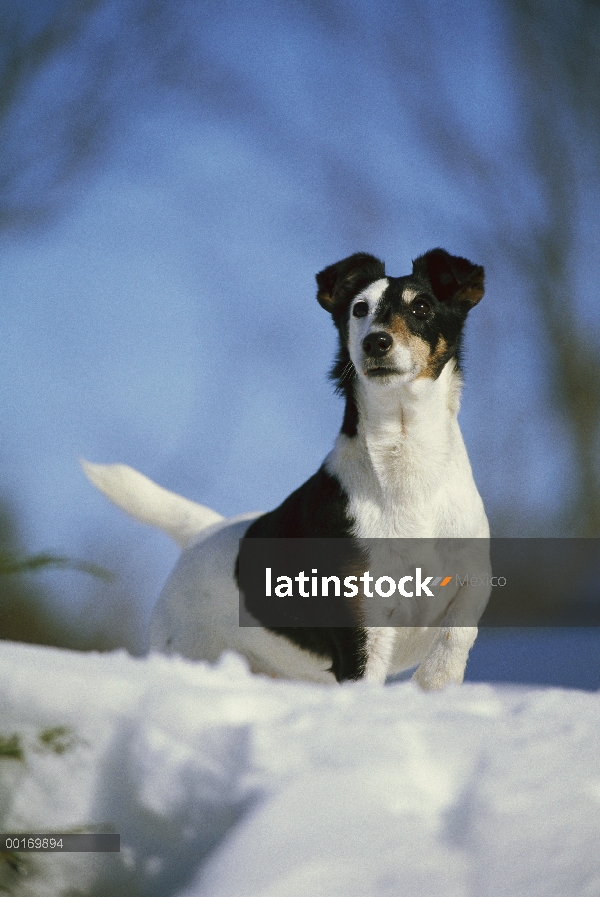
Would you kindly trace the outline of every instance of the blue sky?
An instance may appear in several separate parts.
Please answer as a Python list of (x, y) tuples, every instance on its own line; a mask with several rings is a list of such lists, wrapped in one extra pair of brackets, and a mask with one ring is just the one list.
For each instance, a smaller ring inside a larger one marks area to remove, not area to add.
[[(502, 207), (526, 233), (544, 211), (519, 143), (520, 117), (507, 24), (495, 2), (454, 4), (323, 3), (319, 13), (302, 3), (189, 5), (180, 25), (208, 72), (220, 73), (221, 94), (150, 85), (124, 104), (110, 147), (97, 164), (65, 186), (66, 204), (62, 214), (40, 230), (0, 236), (4, 340), (0, 361), (0, 392), (4, 422), (0, 474), (3, 492), (17, 503), (27, 549), (90, 557), (96, 544), (131, 545), (133, 565), (144, 571), (150, 607), (177, 552), (162, 538), (127, 521), (90, 488), (77, 466), (77, 458), (131, 464), (166, 486), (227, 514), (272, 507), (318, 468), (339, 429), (342, 408), (327, 379), (335, 344), (332, 324), (315, 300), (314, 274), (324, 266), (359, 249), (381, 256), (394, 276), (409, 272), (411, 259), (437, 244), (487, 266), (487, 295), (470, 320), (466, 342), (467, 371), (461, 422), (478, 484), (488, 508), (515, 506), (517, 513), (550, 514), (568, 491), (567, 442), (547, 396), (543, 351), (534, 314), (522, 314), (524, 285), (491, 241), (493, 220), (479, 182), (457, 177), (441, 162), (414, 110), (425, 102), (430, 131), (440, 110), (449, 109), (466, 137), (497, 166)], [(52, 103), (57, 81), (50, 78), (23, 115), (35, 117), (37, 104)], [(595, 227), (595, 208), (582, 225), (582, 246)], [(69, 577), (69, 596), (76, 603), (82, 584)], [(584, 294), (583, 307), (595, 329), (599, 322)], [(97, 27), (103, 27), (120, 8), (117, 2)], [(428, 97), (428, 78), (442, 89)]]

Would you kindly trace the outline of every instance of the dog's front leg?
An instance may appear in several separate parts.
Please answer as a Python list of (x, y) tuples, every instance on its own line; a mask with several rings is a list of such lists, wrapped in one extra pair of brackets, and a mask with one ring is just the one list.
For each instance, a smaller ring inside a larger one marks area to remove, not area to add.
[(490, 585), (466, 586), (460, 588), (443, 619), (429, 650), (412, 677), (424, 690), (440, 689), (452, 682), (460, 684), (463, 680), (469, 652), (477, 636), (478, 630), (476, 625), (465, 625), (476, 623), (482, 614), (489, 599)]
[(391, 627), (368, 627), (366, 631), (367, 635), (367, 660), (363, 679), (367, 681), (380, 684), (384, 683), (389, 671), (396, 639), (396, 630)]
[(440, 689), (452, 682), (459, 684), (463, 681), (466, 664), (470, 650), (476, 638), (478, 631), (477, 627), (454, 626), (443, 626), (438, 629), (438, 633), (427, 655), (423, 660), (412, 677), (423, 689), (428, 690)]

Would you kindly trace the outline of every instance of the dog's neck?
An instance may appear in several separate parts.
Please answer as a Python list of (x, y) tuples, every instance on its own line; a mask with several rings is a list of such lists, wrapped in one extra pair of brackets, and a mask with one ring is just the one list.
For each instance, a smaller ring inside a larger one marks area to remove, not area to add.
[(356, 436), (341, 434), (326, 462), (327, 469), (338, 477), (349, 496), (361, 494), (368, 503), (374, 502), (387, 517), (392, 508), (411, 513), (431, 504), (431, 497), (444, 491), (445, 484), (465, 477), (471, 479), (470, 467), (457, 420), (461, 383), (460, 375), (456, 370), (454, 360), (450, 360), (436, 380), (425, 378), (401, 384), (386, 385), (359, 381), (354, 385), (358, 416)]
[(450, 455), (462, 441), (457, 421), (461, 384), (461, 380), (452, 359), (446, 365), (437, 379), (422, 378), (404, 383), (387, 386), (361, 380), (355, 383), (358, 418), (355, 448), (370, 462), (373, 472), (383, 488), (390, 489), (398, 479), (404, 485), (413, 472), (423, 488), (425, 475), (432, 486), (447, 464)]

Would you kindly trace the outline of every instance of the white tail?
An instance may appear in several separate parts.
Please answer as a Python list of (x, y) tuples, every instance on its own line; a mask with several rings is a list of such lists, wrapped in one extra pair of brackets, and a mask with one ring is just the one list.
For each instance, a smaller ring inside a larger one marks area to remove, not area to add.
[(185, 547), (204, 529), (225, 519), (218, 513), (165, 489), (129, 466), (118, 464), (107, 465), (95, 464), (79, 459), (83, 469), (90, 482), (97, 488), (113, 503), (130, 515), (145, 524), (159, 528), (169, 535), (180, 547)]

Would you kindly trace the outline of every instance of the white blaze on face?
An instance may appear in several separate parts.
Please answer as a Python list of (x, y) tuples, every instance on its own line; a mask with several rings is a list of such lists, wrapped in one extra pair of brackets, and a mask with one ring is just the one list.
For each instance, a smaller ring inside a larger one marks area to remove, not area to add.
[[(363, 363), (362, 352), (362, 342), (364, 338), (372, 329), (373, 318), (379, 302), (389, 283), (388, 278), (383, 278), (369, 285), (366, 289), (360, 292), (353, 301), (350, 309), (348, 341), (350, 356), (356, 370), (362, 372)], [(368, 315), (361, 317), (354, 317), (353, 310), (356, 304), (366, 302), (369, 308)]]
[[(350, 311), (350, 326), (352, 330), (353, 323), (366, 327), (365, 334), (368, 330), (374, 314), (381, 298), (389, 284), (388, 278), (383, 278), (371, 284), (357, 295), (352, 303)], [(366, 317), (356, 318), (353, 314), (353, 310), (357, 303), (367, 302), (369, 309), (369, 313)]]

